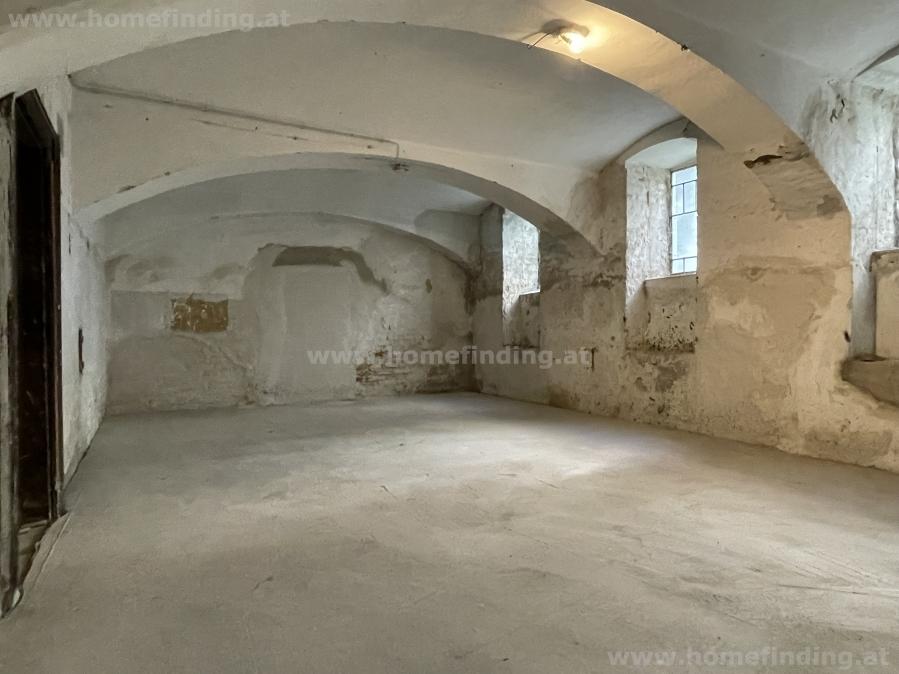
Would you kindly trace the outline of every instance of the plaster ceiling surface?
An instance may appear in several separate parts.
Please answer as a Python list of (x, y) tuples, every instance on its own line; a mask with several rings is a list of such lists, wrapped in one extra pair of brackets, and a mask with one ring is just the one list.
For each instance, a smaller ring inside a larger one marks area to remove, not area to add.
[(898, 47), (880, 59), (869, 69), (862, 74), (859, 78), (861, 82), (870, 86), (887, 90), (895, 93), (899, 93), (899, 47)]
[[(722, 144), (740, 150), (783, 136), (782, 130), (746, 97), (730, 95), (733, 105), (720, 102), (710, 106), (704, 99), (705, 92), (732, 87), (731, 78), (766, 103), (794, 132), (805, 130), (803, 113), (806, 102), (827, 77), (852, 77), (895, 45), (899, 5), (895, 0), (612, 0), (453, 0), (330, 0), (324, 4), (296, 0), (246, 0), (226, 7), (212, 0), (119, 0), (111, 5), (102, 0), (56, 5), (57, 0), (32, 0), (28, 8), (87, 17), (88, 12), (146, 13), (243, 10), (251, 13), (286, 12), (288, 22), (300, 24), (320, 21), (364, 21), (430, 26), (496, 36), (511, 41), (524, 40), (547, 21), (563, 19), (597, 28), (594, 32), (608, 36), (611, 49), (591, 49), (584, 59), (650, 91), (657, 91)], [(110, 31), (89, 37), (80, 30), (54, 24), (44, 28), (11, 29), (0, 25), (0, 49), (7, 52), (0, 61), (0, 86), (5, 91), (34, 86), (34, 82), (108, 61), (119, 56), (229, 29), (160, 27)], [(653, 33), (687, 46), (699, 59), (656, 58), (661, 44), (654, 40)], [(755, 127), (734, 130), (724, 119), (742, 119), (749, 109), (757, 118)], [(715, 65), (723, 75), (703, 70), (703, 60)], [(21, 8), (21, 0), (12, 0), (12, 9)], [(638, 48), (627, 49), (628, 41)]]
[(804, 107), (808, 99), (826, 79), (851, 78), (899, 43), (899, 3), (895, 0), (702, 0), (590, 0), (595, 4), (626, 14), (688, 47), (727, 73), (775, 109), (795, 128), (801, 128)]
[(895, 0), (751, 0), (630, 0), (600, 0), (595, 4), (628, 6), (643, 5), (647, 11), (666, 10), (688, 17), (710, 30), (738, 36), (787, 55), (832, 75), (844, 74), (868, 64), (899, 42), (899, 3)]
[(899, 55), (894, 57), (879, 64), (875, 69), (883, 73), (892, 75), (899, 78)]
[[(673, 19), (678, 16), (687, 18), (710, 31), (739, 36), (756, 44), (774, 49), (834, 74), (851, 67), (865, 65), (898, 43), (899, 4), (894, 0), (730, 0), (590, 0), (593, 4), (612, 9), (647, 23), (659, 31), (675, 39), (683, 26)], [(12, 14), (39, 11), (46, 11), (66, 5), (56, 0), (4, 0), (0, 25), (8, 24)], [(491, 14), (493, 2), (485, 2), (481, 11), (486, 15)], [(290, 11), (293, 3), (286, 1), (283, 9)]]
[(477, 217), (490, 203), (466, 191), (440, 183), (399, 173), (374, 172), (338, 169), (300, 169), (259, 172), (206, 181), (164, 193), (129, 206), (106, 217), (105, 224), (110, 228), (123, 221), (168, 222), (180, 218), (187, 220), (214, 216), (259, 213), (315, 212), (336, 214), (369, 219), (376, 222), (414, 222), (416, 218), (429, 211), (450, 212)]
[(235, 32), (183, 42), (123, 58), (78, 73), (72, 78), (77, 87), (121, 90), (293, 123), (393, 140), (401, 140), (554, 165), (600, 168), (649, 131), (680, 117), (672, 108), (627, 83), (559, 54), (513, 42), (472, 33), (397, 24), (319, 23), (243, 33)]

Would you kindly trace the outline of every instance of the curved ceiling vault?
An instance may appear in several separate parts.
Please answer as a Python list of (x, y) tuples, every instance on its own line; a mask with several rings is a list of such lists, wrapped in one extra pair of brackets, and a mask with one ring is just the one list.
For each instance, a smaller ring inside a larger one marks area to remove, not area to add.
[(229, 241), (247, 232), (257, 236), (270, 233), (275, 239), (286, 233), (339, 225), (377, 226), (415, 238), (469, 268), (475, 263), (481, 214), (490, 203), (469, 192), (425, 179), (389, 171), (376, 172), (345, 169), (298, 169), (278, 171), (261, 171), (197, 183), (140, 201), (110, 214), (100, 221), (106, 256), (113, 258), (127, 254), (140, 254), (177, 244), (185, 230), (207, 232), (212, 241), (226, 232)]
[[(796, 135), (778, 115), (747, 88), (685, 44), (681, 44), (647, 25), (586, 0), (555, 0), (539, 3), (514, 0), (440, 2), (399, 0), (334, 0), (328, 3), (293, 2), (288, 11), (288, 22), (298, 24), (326, 21), (352, 21), (378, 23), (403, 23), (472, 32), (518, 43), (536, 34), (546, 23), (560, 18), (591, 28), (591, 41), (579, 60), (656, 96), (698, 125), (728, 151), (744, 159), (770, 191), (775, 204), (789, 217), (806, 218), (820, 216), (823, 204), (827, 215), (846, 214), (838, 192)], [(20, 89), (45, 78), (99, 64), (124, 55), (224, 30), (214, 28), (176, 29), (162, 27), (109, 30), (97, 29), (89, 41), (84, 39), (84, 29), (55, 26), (48, 28), (10, 29), (0, 34), (0, 85), (4, 90)], [(243, 2), (215, 3), (216, 10), (275, 14), (284, 8), (283, 1), (252, 0)], [(168, 4), (146, 0), (125, 0), (117, 4), (117, 12), (161, 11)], [(209, 0), (185, 0), (170, 4), (181, 12), (200, 12), (212, 6)], [(606, 2), (621, 11), (637, 15), (640, 3)], [(651, 8), (670, 7), (681, 17), (687, 13), (676, 11), (683, 2), (643, 3)], [(78, 4), (80, 13), (103, 10), (101, 2)], [(539, 49), (561, 50), (555, 40), (543, 40)], [(707, 50), (708, 58), (715, 58), (713, 49)]]
[(755, 0), (749, 2), (739, 0), (598, 0), (598, 4), (622, 13), (664, 34), (713, 63), (771, 106), (794, 129), (802, 129), (805, 103), (825, 79), (852, 79), (899, 42), (895, 27), (899, 24), (899, 4), (892, 0)]
[(553, 52), (523, 49), (520, 44), (472, 33), (394, 24), (315, 23), (255, 32), (234, 32), (187, 41), (137, 54), (76, 73), (71, 81), (82, 90), (127, 93), (290, 123), (373, 137), (420, 143), (533, 162), (584, 168), (601, 168), (638, 138), (679, 117), (677, 112), (656, 98), (605, 73)]
[[(360, 165), (368, 172), (386, 169), (443, 180), (497, 202), (549, 230), (561, 231), (567, 195), (588, 170), (600, 168), (645, 134), (679, 117), (677, 112), (655, 98), (600, 71), (549, 51), (524, 49), (517, 43), (464, 32), (385, 24), (325, 23), (248, 33), (236, 32), (184, 42), (120, 59), (75, 74), (74, 127), (78, 219), (86, 223), (164, 191), (230, 175), (295, 168), (326, 170)], [(145, 146), (146, 137), (162, 137), (166, 141)], [(261, 120), (276, 120), (277, 129), (261, 124)], [(294, 134), (308, 142), (298, 147)]]

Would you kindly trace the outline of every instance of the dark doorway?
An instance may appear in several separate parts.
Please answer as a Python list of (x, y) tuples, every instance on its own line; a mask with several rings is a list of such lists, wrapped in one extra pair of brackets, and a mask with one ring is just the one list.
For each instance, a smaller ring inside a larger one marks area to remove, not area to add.
[(30, 565), (39, 540), (47, 526), (59, 516), (61, 508), (62, 464), (61, 450), (60, 253), (59, 140), (36, 92), (29, 92), (15, 100), (14, 123), (15, 168), (12, 218), (10, 236), (13, 272), (12, 305), (9, 309), (10, 396), (12, 417), (12, 500), (16, 510), (17, 535), (13, 537), (15, 573), (14, 583), (20, 586)]

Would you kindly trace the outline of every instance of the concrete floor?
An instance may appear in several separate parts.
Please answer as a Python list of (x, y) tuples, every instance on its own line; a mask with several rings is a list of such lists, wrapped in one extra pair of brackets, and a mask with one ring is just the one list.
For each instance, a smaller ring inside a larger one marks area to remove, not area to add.
[[(888, 666), (855, 671), (899, 671), (899, 475), (788, 456), (779, 452), (482, 396), (461, 394), (291, 407), (171, 413), (109, 418), (70, 488), (71, 515), (24, 602), (0, 627), (0, 671), (10, 674), (258, 673), (596, 672), (629, 671), (610, 664), (609, 651), (675, 651), (678, 658), (709, 657), (707, 651), (762, 652), (765, 647), (801, 653), (887, 651)], [(726, 671), (847, 671), (843, 660), (831, 667), (730, 668)], [(688, 671), (681, 660), (648, 671)]]

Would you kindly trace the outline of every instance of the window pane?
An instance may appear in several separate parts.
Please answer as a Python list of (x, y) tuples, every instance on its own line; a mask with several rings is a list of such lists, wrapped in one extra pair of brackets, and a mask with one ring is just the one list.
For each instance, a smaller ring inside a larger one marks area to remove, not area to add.
[(671, 274), (696, 273), (698, 266), (698, 243), (697, 239), (698, 221), (698, 166), (689, 167), (671, 172), (672, 185), (671, 200)]
[(697, 214), (694, 212), (672, 217), (672, 258), (677, 258), (694, 257), (698, 255), (697, 246)]
[(504, 216), (502, 233), (503, 241), (503, 266), (504, 296), (515, 297), (524, 294), (539, 291), (539, 230), (529, 222), (508, 211)]
[(684, 196), (685, 198), (684, 186), (680, 185), (672, 187), (672, 215), (678, 215), (684, 213), (685, 209), (685, 203)]
[(680, 185), (688, 182), (697, 180), (698, 173), (696, 165), (695, 166), (672, 172), (672, 185)]
[(694, 180), (674, 189), (681, 189), (683, 194), (683, 212), (696, 211), (697, 209), (697, 184)]

